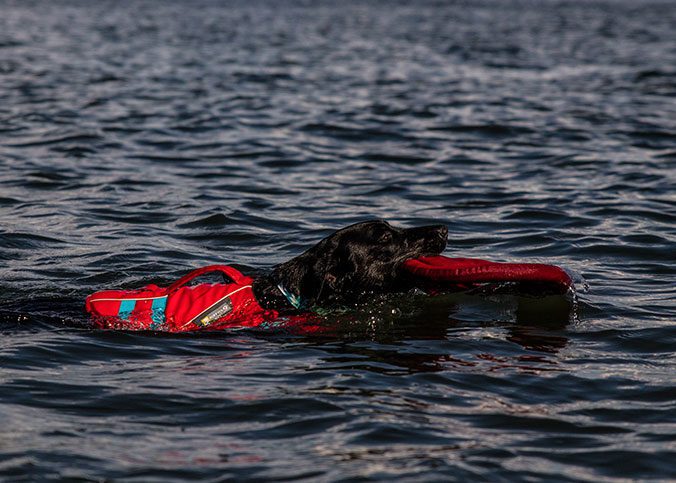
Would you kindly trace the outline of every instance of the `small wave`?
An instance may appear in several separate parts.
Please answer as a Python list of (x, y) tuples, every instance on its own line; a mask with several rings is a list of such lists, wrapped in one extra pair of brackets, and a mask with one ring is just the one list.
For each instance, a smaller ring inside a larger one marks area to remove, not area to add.
[(47, 248), (56, 245), (66, 244), (67, 242), (61, 239), (28, 233), (14, 232), (4, 233), (0, 233), (0, 247), (4, 248), (13, 249), (30, 250)]
[(37, 141), (33, 141), (18, 143), (5, 143), (4, 145), (8, 147), (12, 147), (27, 148), (45, 146), (67, 143), (83, 143), (88, 144), (105, 140), (102, 136), (94, 134), (75, 134), (73, 135), (62, 136), (58, 137), (45, 139)]

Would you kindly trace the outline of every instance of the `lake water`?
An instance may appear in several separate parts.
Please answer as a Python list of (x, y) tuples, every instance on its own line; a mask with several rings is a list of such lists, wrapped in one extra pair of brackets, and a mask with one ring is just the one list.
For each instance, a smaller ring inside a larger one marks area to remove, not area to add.
[[(5, 481), (352, 480), (461, 481), (670, 479), (676, 477), (676, 197), (676, 7), (669, 1), (579, 1), (333, 2), (1, 1), (0, 14), (0, 479)], [(85, 296), (99, 289), (171, 282), (191, 269), (211, 263), (233, 263), (252, 275), (295, 255), (341, 226), (371, 218), (384, 218), (398, 225), (449, 224), (448, 255), (556, 263), (578, 275), (578, 302), (572, 308), (562, 300), (458, 295), (433, 299), (397, 297), (326, 318), (333, 331), (319, 336), (266, 330), (179, 335), (93, 331), (82, 309)]]

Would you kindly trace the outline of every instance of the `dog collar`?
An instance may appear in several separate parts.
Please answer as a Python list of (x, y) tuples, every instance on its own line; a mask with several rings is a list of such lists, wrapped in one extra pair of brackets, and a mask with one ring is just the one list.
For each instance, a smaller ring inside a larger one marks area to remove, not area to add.
[(277, 287), (291, 305), (296, 309), (301, 309), (303, 304), (302, 299), (298, 296), (289, 292), (281, 283), (277, 285)]

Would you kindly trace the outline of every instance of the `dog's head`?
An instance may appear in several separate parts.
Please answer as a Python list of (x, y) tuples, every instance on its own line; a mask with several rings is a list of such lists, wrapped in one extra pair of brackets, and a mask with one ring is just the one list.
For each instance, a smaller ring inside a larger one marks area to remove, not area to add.
[(293, 291), (309, 304), (324, 304), (333, 302), (348, 303), (368, 293), (386, 293), (396, 291), (402, 288), (398, 273), (399, 266), (406, 260), (422, 256), (439, 254), (445, 249), (448, 231), (445, 225), (436, 225), (405, 229), (394, 227), (384, 221), (369, 221), (352, 225), (338, 231), (323, 240), (303, 254), (276, 268), (274, 273), (279, 281)]

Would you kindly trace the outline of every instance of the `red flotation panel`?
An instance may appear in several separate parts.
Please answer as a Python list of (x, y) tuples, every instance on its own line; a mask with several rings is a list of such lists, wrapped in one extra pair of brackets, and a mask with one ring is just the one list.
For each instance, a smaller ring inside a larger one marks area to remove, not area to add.
[(553, 265), (532, 263), (502, 263), (470, 258), (453, 258), (442, 256), (433, 256), (407, 260), (402, 267), (403, 272), (422, 288), (434, 292), (448, 292), (463, 291), (483, 287), (488, 289), (492, 286), (501, 285), (511, 286), (515, 291), (530, 294), (564, 294), (574, 285), (571, 277), (561, 268)]

